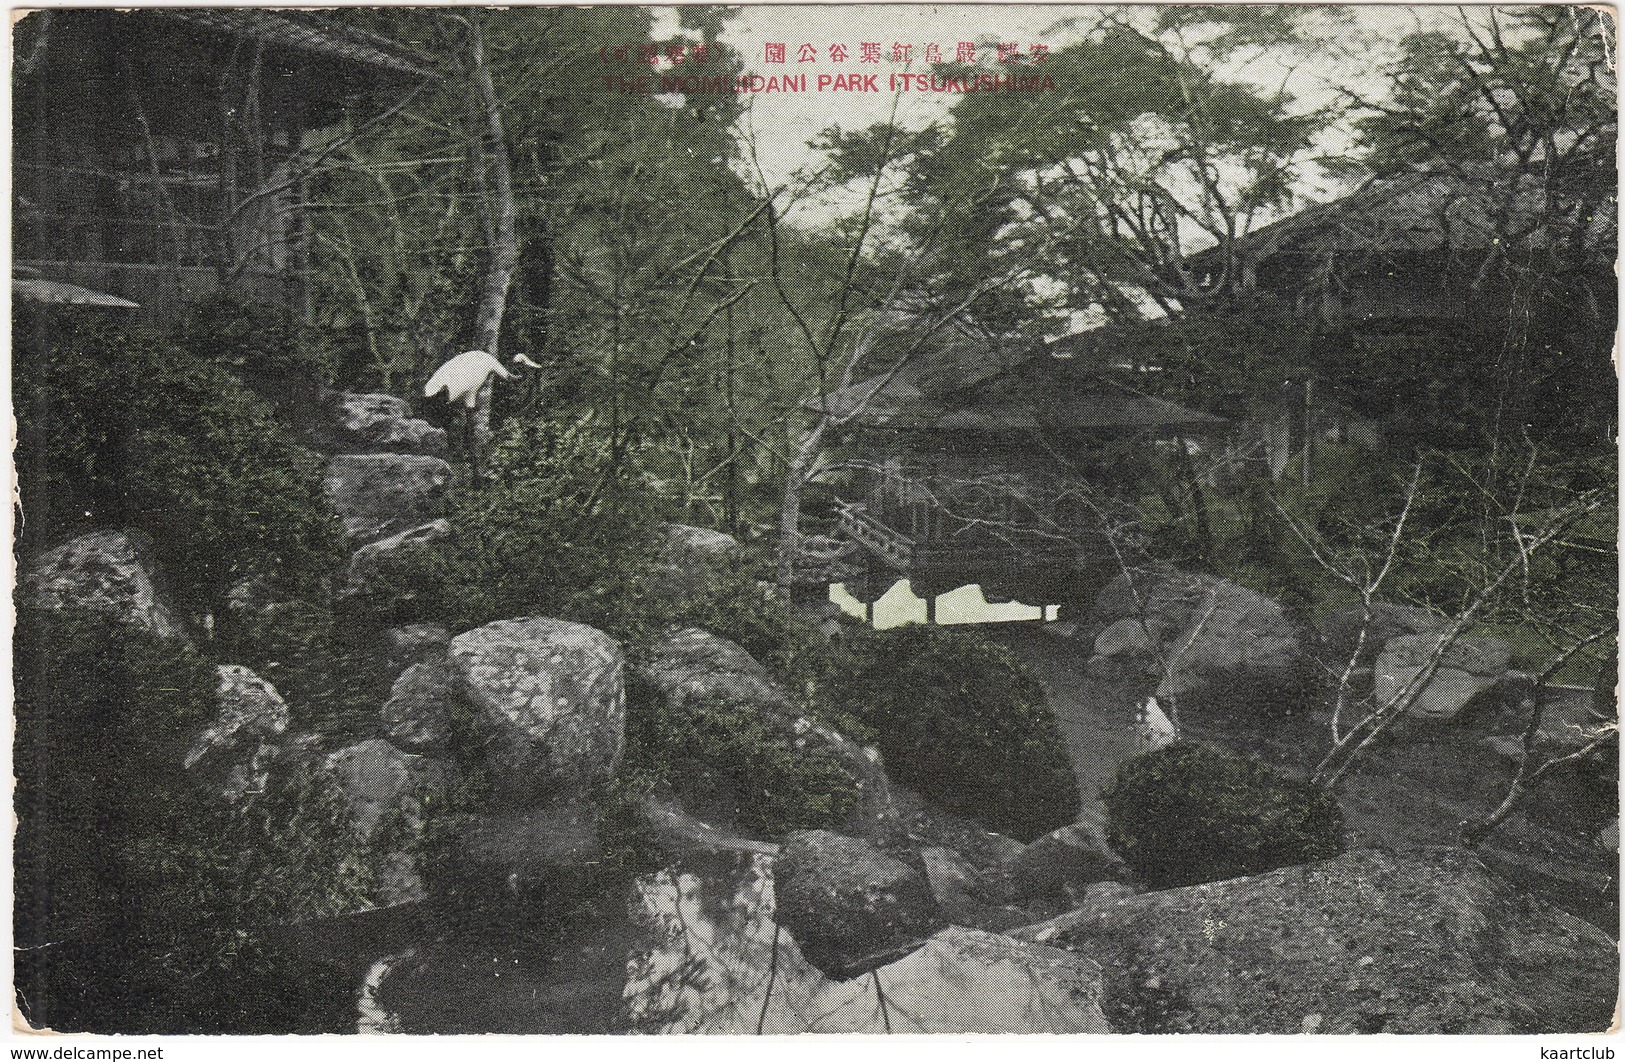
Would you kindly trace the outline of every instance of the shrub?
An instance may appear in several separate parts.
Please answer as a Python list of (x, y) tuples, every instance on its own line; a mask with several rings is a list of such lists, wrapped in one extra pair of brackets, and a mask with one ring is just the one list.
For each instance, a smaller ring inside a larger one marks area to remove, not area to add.
[(289, 779), (240, 812), (224, 808), (184, 775), (184, 750), (216, 714), (214, 670), (188, 643), (164, 640), (94, 615), (22, 612), (16, 628), (16, 750), (15, 923), (19, 998), (30, 1021), (65, 1031), (130, 1032), (249, 1032), (324, 1031), (341, 1023), (349, 987), (274, 949), (258, 928), (284, 922), (353, 893), (350, 836), (333, 803), (305, 781)]
[(654, 518), (648, 500), (604, 442), (582, 425), (515, 419), (501, 425), (492, 448), (489, 482), (456, 495), (449, 510), (452, 534), (431, 544), (401, 551), (378, 567), (378, 575), (350, 601), (350, 611), (391, 623), (438, 620), (455, 629), (469, 629), (497, 619), (536, 614), (578, 619), (598, 601), (617, 596), (616, 584), (632, 578), (653, 558)]
[[(199, 359), (152, 334), (88, 316), (31, 310), (45, 321), (37, 330), (19, 323), (15, 386), (19, 422), (18, 463), (30, 543), (38, 545), (99, 527), (130, 526), (149, 533), (177, 604), (196, 613), (217, 607), (227, 586), (255, 572), (288, 589), (313, 590), (340, 559), (338, 528), (323, 496), (317, 457), (297, 445), (273, 417), (271, 408), (220, 365)], [(52, 337), (48, 350), (33, 346), (26, 337), (41, 333)]]
[(1195, 743), (1181, 741), (1122, 763), (1112, 786), (1103, 792), (1107, 813), (1108, 841), (1127, 863), (1152, 887), (1169, 887), (1230, 878), (1333, 857), (1342, 850), (1342, 815), (1335, 798), (1305, 781), (1284, 777), (1266, 766), (1237, 755)]
[(258, 384), (266, 384), (282, 395), (290, 388), (313, 398), (316, 385), (328, 382), (332, 375), (328, 357), (317, 348), (316, 336), (306, 334), (286, 310), (269, 302), (243, 299), (218, 291), (194, 303), (177, 339), (199, 361), (222, 365)]
[(1036, 676), (1010, 650), (969, 633), (911, 625), (886, 632), (865, 632), (852, 643), (857, 658), (845, 673), (831, 677), (828, 699), (854, 714), (874, 736), (892, 776), (952, 811), (974, 817), (996, 830), (1027, 841), (1074, 820), (1079, 807), (1077, 785), (1064, 742), (1049, 711)]

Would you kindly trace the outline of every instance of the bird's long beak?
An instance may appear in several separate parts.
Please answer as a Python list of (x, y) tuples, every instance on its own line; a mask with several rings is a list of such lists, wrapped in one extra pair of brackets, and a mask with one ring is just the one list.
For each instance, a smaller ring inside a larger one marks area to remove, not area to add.
[(520, 353), (513, 356), (512, 360), (514, 364), (537, 370), (545, 368), (524, 354)]

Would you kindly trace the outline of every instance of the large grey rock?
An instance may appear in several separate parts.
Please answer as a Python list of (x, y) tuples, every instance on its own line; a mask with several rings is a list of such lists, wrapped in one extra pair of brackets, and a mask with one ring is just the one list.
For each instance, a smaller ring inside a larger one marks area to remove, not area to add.
[(393, 744), (407, 751), (430, 754), (447, 752), (451, 738), (453, 714), (459, 693), (457, 676), (448, 661), (410, 665), (393, 683), (381, 713), (384, 736)]
[[(1500, 685), (1497, 679), (1473, 675), (1457, 669), (1441, 667), (1434, 672), (1408, 709), (1408, 717), (1417, 720), (1443, 722), (1456, 720), (1471, 708), (1475, 710), (1494, 698)], [(1374, 695), (1379, 703), (1389, 702), (1419, 674), (1418, 668), (1384, 668), (1379, 662), (1374, 683)]]
[(69, 608), (86, 609), (166, 638), (186, 638), (184, 628), (160, 598), (148, 553), (151, 544), (138, 533), (122, 531), (100, 531), (83, 535), (38, 556), (25, 565), (20, 582), (20, 599), (33, 607), (57, 611)]
[[(1437, 667), (1409, 708), (1408, 715), (1417, 720), (1450, 721), (1489, 702), (1503, 685), (1513, 656), (1509, 644), (1497, 638), (1459, 638), (1444, 651)], [(1401, 635), (1387, 641), (1374, 666), (1374, 695), (1380, 704), (1390, 701), (1417, 677), (1443, 640), (1438, 634)]]
[(790, 748), (827, 755), (853, 782), (858, 799), (842, 827), (857, 835), (879, 839), (890, 836), (897, 828), (897, 814), (892, 802), (889, 781), (877, 750), (862, 746), (799, 712), (763, 666), (736, 643), (696, 628), (684, 628), (668, 635), (652, 646), (640, 674), (657, 689), (673, 711), (702, 711), (713, 705), (746, 709), (774, 730)]
[(1085, 669), (1090, 676), (1107, 679), (1124, 679), (1143, 673), (1152, 660), (1159, 643), (1154, 642), (1143, 619), (1135, 617), (1124, 617), (1113, 621), (1100, 630), (1093, 640), (1093, 653), (1086, 662)]
[[(1440, 665), (1479, 677), (1501, 678), (1510, 667), (1513, 654), (1510, 645), (1502, 639), (1490, 637), (1459, 637), (1445, 650), (1440, 660)], [(1381, 668), (1420, 668), (1436, 650), (1442, 639), (1438, 635), (1424, 634), (1398, 636), (1388, 641), (1379, 657), (1379, 679)]]
[(192, 776), (232, 804), (264, 791), (291, 721), (288, 707), (276, 689), (249, 669), (233, 663), (216, 667), (216, 700), (220, 710), (214, 723), (196, 738), (185, 757), (184, 766)]
[(1191, 575), (1166, 567), (1158, 567), (1121, 573), (1109, 581), (1099, 592), (1088, 613), (1090, 620), (1100, 628), (1122, 619), (1127, 618), (1152, 620), (1152, 634), (1160, 640), (1168, 636), (1184, 624), (1188, 617), (1189, 604), (1197, 598), (1210, 577)]
[[(1616, 740), (1548, 772), (1529, 794), (1529, 804), (1546, 808), (1553, 821), (1573, 820), (1579, 807), (1603, 809), (1618, 807), (1618, 745)], [(1613, 721), (1597, 715), (1591, 691), (1548, 687), (1543, 692), (1539, 726), (1534, 735), (1533, 757), (1536, 764), (1576, 754), (1604, 735)], [(1522, 700), (1503, 713), (1474, 716), (1473, 725), (1488, 724), (1504, 731), (1481, 738), (1479, 742), (1505, 761), (1510, 772), (1517, 771), (1525, 755), (1523, 736), (1533, 711), (1532, 690), (1518, 690)], [(1505, 707), (1512, 699), (1498, 693), (1494, 699)], [(1506, 684), (1509, 692), (1518, 688), (1510, 681)]]
[(1512, 889), (1463, 848), (1435, 848), (1398, 853), (1360, 849), (1329, 861), (1231, 880), (1102, 901), (1055, 920), (1015, 931), (1016, 937), (1085, 953), (1106, 971), (1105, 1016), (1121, 1032), (1273, 1033), (1328, 1032), (1451, 1033), (1597, 1033), (1610, 1026), (1618, 984), (1618, 957), (1612, 940), (1598, 928)]
[(726, 576), (738, 570), (741, 551), (738, 541), (725, 533), (709, 529), (677, 524), (662, 524), (653, 571), (655, 576), (647, 590), (668, 611), (678, 611), (716, 594)]
[(374, 542), (367, 543), (353, 552), (348, 569), (346, 591), (354, 593), (383, 576), (379, 569), (403, 549), (428, 545), (449, 535), (451, 531), (449, 522), (442, 518), (409, 528)]
[(1304, 708), (1313, 666), (1305, 651), (1301, 632), (1275, 600), (1227, 580), (1201, 577), (1194, 586), (1170, 581), (1168, 595), (1153, 595), (1154, 607), (1161, 609), (1148, 624), (1163, 616), (1170, 627), (1174, 616), (1183, 616), (1175, 635), (1164, 644), (1163, 654), (1167, 669), (1155, 695), (1163, 702), (1177, 704), (1180, 710), (1213, 710), (1267, 713)]
[(1336, 666), (1346, 664), (1359, 644), (1358, 666), (1370, 667), (1390, 640), (1404, 635), (1439, 634), (1450, 624), (1449, 620), (1421, 608), (1381, 603), (1374, 603), (1363, 644), (1359, 643), (1359, 634), (1364, 615), (1361, 608), (1346, 609), (1331, 614), (1321, 623), (1320, 632), (1326, 660)]
[(687, 525), (669, 523), (661, 525), (662, 543), (659, 560), (663, 563), (678, 568), (685, 568), (697, 564), (721, 564), (737, 558), (741, 544), (732, 536), (720, 531)]
[(792, 832), (786, 839), (773, 867), (779, 923), (794, 936), (804, 958), (827, 976), (845, 980), (890, 962), (919, 945), (944, 923), (924, 871), (890, 856), (865, 841), (822, 830)]
[(707, 528), (696, 528), (678, 523), (660, 524), (660, 550), (655, 560), (656, 579), (649, 588), (658, 608), (675, 615), (716, 594), (722, 577), (738, 568), (739, 541), (729, 534)]
[(447, 452), (447, 432), (423, 420), (412, 417), (405, 401), (392, 395), (373, 393), (339, 393), (330, 400), (329, 442), (336, 452), (347, 453), (387, 452), (421, 454), (443, 457)]
[(416, 818), (419, 810), (414, 799), (430, 786), (444, 780), (444, 772), (435, 761), (409, 754), (381, 739), (373, 738), (332, 752), (324, 760), (324, 769), (345, 796), (352, 821), (359, 833), (371, 837), (390, 817)]
[(423, 623), (393, 628), (385, 633), (383, 650), (385, 666), (391, 675), (398, 676), (416, 663), (440, 663), (447, 660), (452, 636), (449, 629), (439, 624)]
[(1114, 621), (1101, 630), (1094, 640), (1094, 654), (1100, 656), (1110, 658), (1129, 656), (1142, 658), (1150, 652), (1152, 643), (1145, 626), (1138, 618), (1125, 617)]
[(623, 752), (625, 729), (624, 657), (618, 645), (604, 633), (584, 625), (551, 618), (536, 617), (495, 622), (454, 637), (449, 654), (470, 704), (498, 790), (506, 799), (532, 803), (549, 796), (590, 787), (611, 778)]
[(1058, 829), (1028, 844), (1006, 864), (1009, 879), (1018, 896), (1037, 897), (1064, 897), (1074, 901), (1080, 899), (1089, 885), (1104, 881), (1126, 881), (1132, 876), (1128, 868), (1111, 848), (1099, 826), (1088, 822), (1079, 822)]
[(1179, 705), (1180, 710), (1272, 713), (1298, 710), (1306, 707), (1309, 675), (1301, 643), (1295, 638), (1253, 636), (1243, 632), (1223, 629), (1202, 634), (1174, 658), (1168, 676), (1159, 684), (1156, 695), (1162, 702)]
[(374, 907), (385, 907), (422, 900), (426, 894), (412, 851), (425, 825), (424, 805), (447, 779), (447, 771), (442, 763), (406, 753), (381, 739), (371, 739), (330, 753), (322, 763), (323, 772), (344, 804), (351, 826), (363, 845), (364, 858), (376, 878), (370, 901)]
[(1181, 709), (1265, 712), (1304, 707), (1313, 668), (1305, 649), (1304, 633), (1275, 600), (1226, 579), (1161, 568), (1117, 576), (1099, 593), (1091, 614), (1103, 627), (1088, 665), (1090, 673), (1105, 676), (1121, 671), (1120, 661), (1140, 661), (1145, 671), (1161, 680), (1156, 696), (1165, 703), (1173, 700)]
[(1084, 956), (959, 926), (940, 929), (910, 954), (874, 970), (872, 975), (834, 982), (804, 959), (794, 936), (775, 925), (775, 872), (770, 857), (751, 854), (729, 869), (710, 862), (703, 868), (675, 869), (637, 879), (641, 920), (651, 924), (650, 949), (634, 953), (628, 965), (624, 1007), (633, 1029), (652, 1033), (755, 1034), (924, 1032), (941, 1034), (1111, 1032), (1100, 1012), (1101, 980), (1098, 965)]
[(910, 954), (875, 971), (885, 998), (883, 1015), (873, 979), (863, 978), (827, 986), (816, 997), (816, 1017), (807, 1032), (976, 1034), (985, 1033), (1049, 1034), (1113, 1032), (1101, 1009), (1102, 975), (1097, 963), (1073, 953), (960, 926), (948, 926)]
[(408, 528), (419, 526), (444, 515), (446, 488), (451, 480), (451, 467), (441, 458), (424, 455), (378, 453), (370, 454), (341, 454), (328, 459), (323, 486), (349, 540), (355, 543), (373, 542)]

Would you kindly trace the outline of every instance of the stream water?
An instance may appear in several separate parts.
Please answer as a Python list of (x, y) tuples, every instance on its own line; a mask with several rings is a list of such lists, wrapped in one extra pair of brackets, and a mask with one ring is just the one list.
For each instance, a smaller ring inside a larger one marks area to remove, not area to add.
[(760, 1034), (932, 1032), (1104, 1032), (1097, 1012), (1080, 1004), (1065, 981), (1037, 976), (1033, 967), (1001, 950), (994, 937), (958, 929), (881, 969), (848, 981), (831, 981), (805, 961), (792, 938), (775, 924), (771, 856), (752, 853), (726, 853), (694, 858), (636, 879), (629, 890), (623, 918), (613, 915), (580, 930), (570, 941), (541, 949), (492, 944), (484, 937), (454, 938), (392, 954), (370, 966), (357, 997), (357, 1030), (370, 1033), (531, 1033)]
[(504, 941), (481, 929), (391, 953), (370, 966), (357, 996), (357, 1031), (369, 1033), (658, 1033), (681, 1032), (740, 1033), (806, 1031), (808, 1003), (826, 986), (823, 977), (803, 960), (791, 940), (774, 925), (771, 857), (752, 853), (723, 853), (693, 857), (635, 880), (620, 900), (601, 905), (607, 916), (574, 929), (565, 939), (526, 941), (521, 933)]

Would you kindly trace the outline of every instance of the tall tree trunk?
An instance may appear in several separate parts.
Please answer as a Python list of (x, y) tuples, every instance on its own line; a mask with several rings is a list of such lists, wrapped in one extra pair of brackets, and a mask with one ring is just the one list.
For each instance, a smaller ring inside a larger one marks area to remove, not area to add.
[[(502, 118), (478, 15), (473, 13), (466, 23), (469, 30), (469, 87), (474, 112), (485, 125), (476, 138), (478, 157), (474, 160), (480, 174), (481, 205), (490, 244), (475, 325), (476, 346), (499, 358), (500, 332), (517, 263), (516, 208), (513, 191), (511, 165)], [(493, 381), (489, 380), (480, 388), (473, 413), (471, 458), (476, 474), (482, 470), (491, 439), (491, 393)]]
[(1182, 433), (1177, 433), (1176, 440), (1178, 473), (1185, 491), (1189, 496), (1196, 523), (1195, 540), (1201, 556), (1204, 560), (1212, 550), (1212, 533), (1205, 495), (1194, 472), (1186, 438)]
[(799, 445), (789, 465), (779, 519), (779, 547), (777, 581), (787, 601), (794, 584), (795, 562), (800, 553), (800, 524), (802, 495), (820, 451), (821, 440), (829, 424), (829, 419), (826, 415)]
[[(739, 535), (740, 486), (739, 463), (740, 456), (739, 417), (736, 389), (737, 379), (735, 328), (732, 302), (724, 309), (724, 326), (726, 331), (724, 347), (723, 391), (728, 420), (726, 439), (726, 472), (723, 487), (723, 523), (727, 533)], [(734, 277), (731, 246), (723, 250), (723, 266), (725, 275)]]

